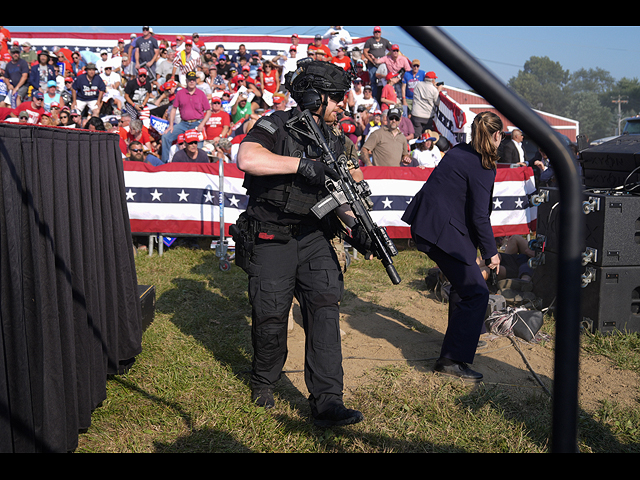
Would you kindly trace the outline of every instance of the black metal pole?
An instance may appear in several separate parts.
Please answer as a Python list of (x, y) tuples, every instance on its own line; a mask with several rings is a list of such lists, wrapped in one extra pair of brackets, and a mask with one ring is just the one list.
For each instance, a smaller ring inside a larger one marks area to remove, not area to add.
[(402, 28), (509, 119), (528, 134), (551, 158), (559, 185), (560, 194), (559, 223), (558, 300), (556, 314), (556, 343), (553, 400), (552, 453), (574, 453), (578, 452), (577, 439), (579, 363), (581, 309), (580, 304), (581, 278), (581, 256), (580, 245), (583, 238), (584, 222), (581, 204), (582, 186), (576, 160), (547, 123), (499, 80), (442, 30), (431, 26), (402, 26)]

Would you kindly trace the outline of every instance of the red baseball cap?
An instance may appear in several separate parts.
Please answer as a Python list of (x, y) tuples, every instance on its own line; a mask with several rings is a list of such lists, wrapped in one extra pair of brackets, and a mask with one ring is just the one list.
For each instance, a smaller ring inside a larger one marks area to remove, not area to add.
[(355, 125), (348, 123), (343, 123), (342, 126), (343, 131), (348, 134), (350, 134), (355, 133), (356, 129)]
[(197, 142), (200, 140), (200, 136), (198, 132), (195, 130), (190, 130), (186, 132), (185, 133), (185, 142), (188, 143)]

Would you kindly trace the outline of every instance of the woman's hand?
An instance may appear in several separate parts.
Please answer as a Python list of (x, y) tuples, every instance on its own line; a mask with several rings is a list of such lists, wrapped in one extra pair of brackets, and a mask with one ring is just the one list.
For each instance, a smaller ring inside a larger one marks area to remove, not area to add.
[(487, 264), (488, 268), (492, 269), (490, 270), (495, 270), (499, 269), (500, 265), (500, 255), (498, 254), (493, 257), (490, 260)]

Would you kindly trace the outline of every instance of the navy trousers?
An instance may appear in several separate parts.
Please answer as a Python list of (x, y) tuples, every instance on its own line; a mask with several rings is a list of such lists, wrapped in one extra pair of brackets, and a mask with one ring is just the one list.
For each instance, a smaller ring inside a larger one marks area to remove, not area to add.
[(449, 300), (449, 308), (448, 325), (441, 351), (441, 357), (455, 361), (473, 364), (480, 336), (483, 330), (489, 299), (489, 289), (477, 264), (469, 265), (451, 256), (436, 246), (428, 243), (423, 245), (418, 245), (419, 249), (425, 253), (435, 262), (451, 284), (451, 290)]

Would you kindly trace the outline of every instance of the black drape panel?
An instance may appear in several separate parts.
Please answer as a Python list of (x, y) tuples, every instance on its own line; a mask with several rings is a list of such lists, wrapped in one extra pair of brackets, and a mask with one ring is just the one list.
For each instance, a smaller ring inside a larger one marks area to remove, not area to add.
[(90, 427), (92, 413), (106, 397), (107, 375), (123, 373), (141, 351), (141, 314), (118, 135), (106, 133), (0, 124), (0, 452), (68, 452), (77, 448), (79, 431)]

